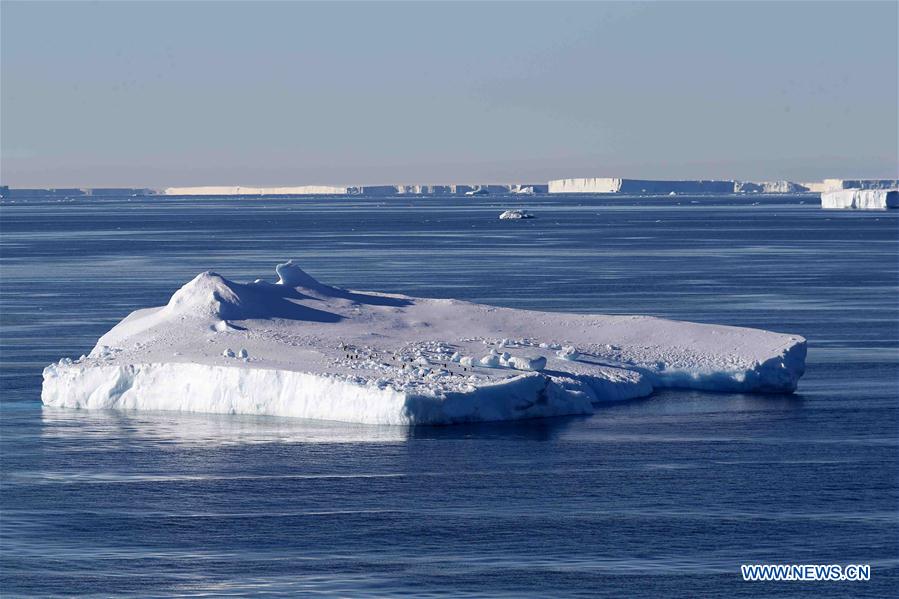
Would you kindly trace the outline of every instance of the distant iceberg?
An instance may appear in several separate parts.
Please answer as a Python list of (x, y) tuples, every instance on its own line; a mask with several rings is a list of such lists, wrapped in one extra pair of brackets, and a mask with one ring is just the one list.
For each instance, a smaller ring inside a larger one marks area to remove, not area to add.
[(278, 282), (237, 283), (212, 272), (203, 272), (174, 293), (166, 306), (136, 310), (101, 337), (91, 353), (77, 360), (65, 359), (44, 369), (42, 399), (47, 406), (93, 409), (140, 409), (267, 415), (378, 424), (429, 425), (517, 419), (591, 413), (602, 403), (644, 396), (659, 388), (683, 388), (744, 392), (792, 393), (804, 371), (806, 344), (803, 337), (744, 328), (687, 323), (640, 316), (608, 316), (527, 311), (448, 300), (345, 290), (321, 283), (292, 262), (277, 265)]
[(734, 181), (734, 191), (737, 193), (747, 193), (745, 192), (774, 194), (787, 193), (798, 193), (810, 191), (806, 185), (786, 180), (780, 180), (778, 181), (764, 181), (760, 182), (738, 181)]
[(504, 220), (512, 220), (531, 219), (535, 217), (533, 215), (523, 210), (515, 209), (505, 211), (500, 214), (499, 219)]
[(882, 210), (894, 208), (899, 208), (899, 190), (893, 189), (847, 189), (843, 190), (821, 192), (821, 207), (827, 209), (850, 209), (873, 210)]

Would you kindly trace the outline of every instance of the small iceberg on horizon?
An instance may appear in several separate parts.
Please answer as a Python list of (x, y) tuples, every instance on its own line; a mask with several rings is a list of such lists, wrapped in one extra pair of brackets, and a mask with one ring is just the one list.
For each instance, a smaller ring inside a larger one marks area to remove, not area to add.
[(523, 210), (517, 209), (513, 210), (507, 210), (500, 214), (499, 217), (500, 220), (512, 220), (531, 219), (535, 216)]

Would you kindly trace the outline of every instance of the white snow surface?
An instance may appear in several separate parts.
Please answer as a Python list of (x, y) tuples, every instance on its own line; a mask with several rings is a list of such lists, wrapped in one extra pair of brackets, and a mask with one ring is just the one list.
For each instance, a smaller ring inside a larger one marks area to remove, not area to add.
[(899, 190), (875, 189), (847, 189), (822, 192), (821, 197), (821, 207), (827, 209), (847, 209), (880, 210), (891, 208), (899, 208)]
[(679, 322), (641, 316), (611, 316), (524, 311), (446, 299), (426, 299), (381, 293), (350, 291), (322, 284), (291, 262), (277, 265), (278, 282), (237, 283), (211, 272), (203, 272), (176, 292), (166, 306), (136, 310), (100, 338), (90, 355), (74, 361), (67, 358), (45, 368), (41, 400), (49, 406), (92, 409), (141, 409), (267, 415), (378, 424), (431, 425), (530, 418), (592, 413), (599, 404), (649, 395), (655, 389), (669, 387), (742, 392), (793, 392), (804, 370), (806, 343), (802, 337), (753, 329)]

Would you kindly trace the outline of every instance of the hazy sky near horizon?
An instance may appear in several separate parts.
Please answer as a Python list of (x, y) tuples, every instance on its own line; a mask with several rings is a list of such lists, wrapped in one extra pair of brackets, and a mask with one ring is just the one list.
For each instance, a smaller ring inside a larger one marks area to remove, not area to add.
[(537, 182), (568, 176), (615, 176), (657, 178), (819, 179), (827, 176), (896, 177), (899, 152), (897, 2), (531, 2), (527, 3), (71, 2), (4, 2), (0, 4), (2, 80), (0, 84), (0, 180), (17, 187), (109, 186), (349, 184), (475, 182)]

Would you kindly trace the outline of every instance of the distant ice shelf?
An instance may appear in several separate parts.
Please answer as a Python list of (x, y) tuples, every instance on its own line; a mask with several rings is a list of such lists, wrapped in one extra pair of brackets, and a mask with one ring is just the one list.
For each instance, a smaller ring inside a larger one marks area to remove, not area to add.
[(672, 192), (679, 193), (735, 193), (735, 183), (731, 180), (652, 180), (603, 177), (592, 177), (590, 178), (575, 178), (552, 180), (548, 182), (548, 190), (549, 194), (568, 193), (582, 193), (595, 194), (618, 193), (666, 195)]
[(76, 360), (64, 359), (44, 369), (42, 399), (47, 406), (93, 409), (138, 409), (282, 416), (361, 423), (404, 425), (437, 425), (592, 413), (599, 404), (649, 395), (658, 388), (685, 388), (718, 391), (788, 393), (794, 391), (804, 370), (807, 343), (803, 337), (752, 329), (672, 321), (642, 316), (610, 316), (538, 312), (488, 306), (447, 299), (427, 299), (382, 293), (350, 291), (322, 284), (291, 261), (277, 265), (278, 282), (238, 283), (205, 271), (177, 291), (165, 306), (135, 311), (101, 337), (91, 353)]
[(451, 196), (569, 194), (611, 194), (654, 195), (761, 193), (772, 194), (816, 193), (848, 189), (894, 189), (899, 187), (899, 179), (839, 179), (833, 178), (816, 181), (797, 182), (785, 180), (757, 181), (703, 179), (687, 180), (632, 179), (616, 177), (587, 177), (551, 180), (547, 183), (470, 184), (323, 185), (273, 186), (236, 186), (232, 185), (169, 187), (162, 189), (136, 188), (76, 188), (28, 189), (0, 186), (0, 199), (32, 198), (48, 196), (67, 198), (91, 196), (204, 196), (219, 197), (242, 196), (363, 196), (377, 197), (410, 196)]
[(359, 195), (381, 197), (409, 195), (440, 196), (468, 196), (516, 194), (532, 195), (538, 193), (546, 193), (549, 187), (545, 184), (490, 184), (478, 185), (460, 184), (438, 185), (403, 184), (399, 185), (310, 185), (279, 187), (227, 186), (169, 187), (160, 192), (169, 196), (269, 196), (273, 195), (290, 196), (328, 195), (351, 196)]
[(217, 186), (179, 187), (170, 187), (163, 190), (164, 195), (185, 196), (243, 196), (280, 195), (345, 195), (349, 193), (350, 188), (343, 186), (317, 185), (305, 185), (303, 186), (279, 187)]

